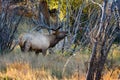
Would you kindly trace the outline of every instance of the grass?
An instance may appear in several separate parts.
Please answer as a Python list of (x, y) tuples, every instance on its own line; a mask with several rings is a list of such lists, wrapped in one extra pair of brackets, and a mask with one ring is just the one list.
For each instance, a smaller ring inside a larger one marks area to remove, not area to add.
[[(65, 56), (62, 54), (52, 54), (45, 56), (44, 56), (41, 54), (40, 53), (37, 57), (34, 53), (30, 52), (32, 53), (22, 53), (19, 48), (17, 49), (12, 52), (8, 54), (6, 54), (2, 56), (0, 56), (0, 70), (1, 72), (5, 72), (6, 70), (9, 71), (6, 69), (10, 67), (6, 65), (10, 64), (8, 65), (19, 63), (21, 63), (21, 65), (26, 63), (27, 64), (29, 64), (30, 68), (34, 70), (37, 70), (35, 69), (39, 70), (43, 69), (49, 72), (51, 72), (49, 73), (53, 76), (55, 76), (59, 79), (63, 78), (62, 77), (62, 74), (63, 68), (66, 62), (69, 57), (70, 56)], [(88, 60), (88, 56), (86, 55), (77, 55), (79, 56), (74, 56), (67, 65), (65, 69), (64, 77), (70, 77), (72, 74), (77, 72), (78, 70), (78, 66), (80, 66), (79, 70), (81, 74), (82, 73), (85, 73), (85, 69), (86, 71), (84, 63)]]
[[(16, 48), (13, 52), (0, 56), (0, 80), (85, 80), (85, 77), (87, 68), (86, 64), (87, 65), (89, 57), (89, 54), (80, 54), (83, 52), (78, 52), (78, 54), (77, 55), (72, 57), (66, 67), (65, 70), (64, 74), (62, 76), (63, 69), (65, 64), (69, 57), (70, 56), (65, 56), (62, 54), (52, 54), (45, 56), (44, 56), (41, 54), (40, 53), (37, 57), (33, 52), (29, 53), (22, 53), (19, 48)], [(114, 63), (116, 63), (112, 65), (116, 65), (116, 64), (118, 65), (109, 69), (105, 69), (103, 75), (103, 80), (117, 80), (120, 76), (120, 69), (119, 60), (120, 56), (118, 55), (119, 51), (118, 49), (117, 49), (113, 51)], [(117, 58), (116, 56), (117, 54)]]
[[(0, 80), (58, 80), (61, 78), (58, 78), (55, 76), (49, 71), (44, 69), (45, 68), (39, 69), (35, 69), (31, 68), (29, 64), (25, 63), (17, 62), (16, 63), (8, 64), (7, 63), (6, 72), (0, 72)], [(117, 80), (118, 78), (119, 76), (120, 78), (119, 72), (120, 74), (120, 68), (115, 68), (113, 72), (112, 68), (110, 71), (106, 71), (106, 73), (104, 73), (103, 78), (103, 80)], [(63, 80), (85, 80), (85, 75), (86, 74), (82, 73), (75, 72), (70, 76), (69, 77), (63, 76), (64, 77), (60, 79)]]
[(14, 64), (9, 64), (7, 67), (7, 69), (5, 73), (0, 73), (0, 79), (7, 80), (57, 80), (56, 77), (52, 76), (51, 75), (51, 74), (43, 69), (44, 70), (34, 70), (28, 65), (30, 64), (24, 63), (12, 63)]

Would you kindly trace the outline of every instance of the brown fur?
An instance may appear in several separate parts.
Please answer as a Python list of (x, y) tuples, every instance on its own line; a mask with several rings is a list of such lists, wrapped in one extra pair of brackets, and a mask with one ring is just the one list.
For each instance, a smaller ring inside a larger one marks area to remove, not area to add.
[(38, 33), (37, 32), (33, 33), (28, 33), (22, 34), (19, 38), (19, 46), (20, 46), (22, 51), (24, 52), (28, 51), (26, 52), (31, 51), (35, 51), (36, 55), (37, 54), (40, 52), (42, 52), (43, 55), (46, 55), (46, 52), (48, 48), (52, 48), (53, 47), (60, 41), (66, 37), (67, 33), (68, 32), (62, 31), (61, 32), (57, 32), (52, 34), (47, 35)]

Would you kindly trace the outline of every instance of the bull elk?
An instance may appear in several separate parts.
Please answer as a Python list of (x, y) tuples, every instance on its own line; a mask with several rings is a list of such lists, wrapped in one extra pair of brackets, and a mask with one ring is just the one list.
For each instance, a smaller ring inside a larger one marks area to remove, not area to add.
[(31, 33), (26, 33), (22, 34), (19, 38), (19, 45), (21, 49), (21, 51), (26, 52), (31, 51), (35, 51), (36, 54), (39, 54), (39, 52), (42, 52), (43, 55), (47, 55), (46, 54), (47, 49), (54, 47), (56, 44), (67, 36), (67, 31), (57, 31), (59, 30), (55, 31), (54, 33), (50, 34), (46, 35), (48, 34), (44, 35), (46, 34), (41, 34), (37, 32)]

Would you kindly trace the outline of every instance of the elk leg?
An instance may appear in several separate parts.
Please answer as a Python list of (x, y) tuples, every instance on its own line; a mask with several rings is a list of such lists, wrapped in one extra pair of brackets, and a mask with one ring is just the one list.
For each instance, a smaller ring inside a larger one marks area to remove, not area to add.
[(39, 53), (38, 49), (36, 52), (35, 50), (35, 54), (38, 55)]
[(25, 47), (24, 51), (26, 52), (29, 51), (30, 47), (30, 43), (27, 39), (24, 43), (24, 49)]
[(46, 51), (46, 49), (42, 49), (42, 53), (45, 57), (46, 54), (47, 49)]
[(55, 54), (55, 53), (50, 47), (49, 52), (49, 54)]
[(25, 48), (26, 44), (27, 41), (26, 41), (22, 44), (24, 45), (20, 45), (21, 51), (24, 52), (25, 52)]
[(24, 52), (25, 51), (24, 46), (20, 46), (22, 52)]

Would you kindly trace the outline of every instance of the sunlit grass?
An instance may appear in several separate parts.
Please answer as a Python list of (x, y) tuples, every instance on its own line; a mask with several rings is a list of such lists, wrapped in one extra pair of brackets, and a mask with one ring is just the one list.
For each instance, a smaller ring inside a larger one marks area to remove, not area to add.
[[(9, 65), (8, 63), (6, 72), (0, 72), (0, 80), (58, 80), (60, 79), (56, 77), (51, 74), (47, 69), (47, 72), (44, 68), (40, 69), (32, 69), (28, 63), (23, 63), (18, 62), (10, 64)], [(104, 72), (103, 79), (104, 80), (117, 80), (120, 75), (120, 70), (118, 67), (113, 70), (111, 68), (111, 70), (106, 72), (105, 74)], [(70, 77), (62, 76), (64, 77), (60, 80), (85, 80), (85, 73), (74, 72)]]
[[(85, 80), (85, 79), (87, 68), (89, 57), (91, 55), (87, 54), (90, 52), (87, 49), (80, 52), (77, 52), (77, 55), (72, 57), (67, 65), (65, 69), (65, 73), (63, 74), (62, 75), (63, 68), (67, 60), (70, 56), (68, 55), (64, 56), (66, 55), (60, 53), (54, 54), (50, 54), (44, 57), (42, 54), (39, 54), (37, 57), (34, 52), (27, 53), (23, 53), (21, 52), (19, 47), (17, 47), (14, 51), (8, 54), (6, 54), (2, 56), (0, 56), (0, 80)], [(118, 80), (120, 73), (119, 63), (119, 59), (118, 59), (120, 56), (118, 55), (119, 53), (119, 49), (114, 49), (113, 54), (114, 63), (111, 65), (114, 67), (109, 67), (109, 65), (108, 64), (104, 65), (107, 66), (105, 67), (110, 69), (105, 69), (104, 68), (103, 75), (103, 80)]]
[(120, 67), (118, 66), (115, 68), (110, 70), (103, 74), (103, 80), (119, 80), (120, 78)]
[(3, 79), (8, 80), (12, 80), (10, 79), (15, 80), (57, 80), (55, 76), (52, 76), (49, 72), (44, 70), (45, 69), (39, 70), (35, 70), (30, 67), (29, 64), (25, 63), (21, 63), (17, 62), (18, 63), (9, 64), (7, 67), (7, 69), (5, 73), (0, 73), (0, 80)]

